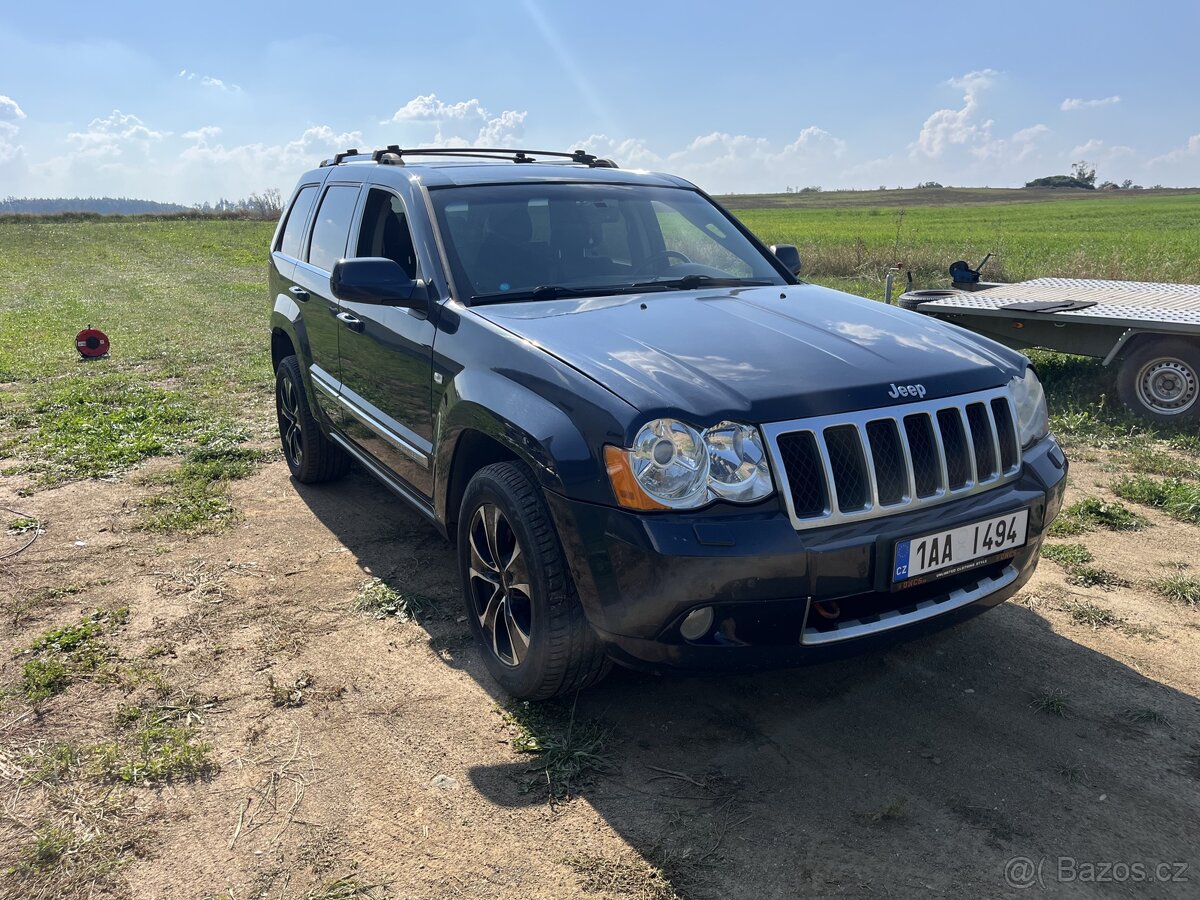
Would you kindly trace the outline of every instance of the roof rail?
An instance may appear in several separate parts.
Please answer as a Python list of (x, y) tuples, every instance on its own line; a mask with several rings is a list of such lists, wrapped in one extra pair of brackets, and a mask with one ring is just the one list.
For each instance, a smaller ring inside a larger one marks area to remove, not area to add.
[(321, 162), (321, 167), (336, 166), (357, 157), (362, 157), (358, 161), (370, 161), (383, 164), (404, 165), (404, 157), (421, 156), (438, 156), (481, 159), (492, 159), (517, 163), (539, 163), (539, 157), (551, 157), (551, 161), (559, 161), (599, 168), (619, 168), (613, 161), (591, 155), (580, 149), (572, 152), (529, 150), (498, 148), (418, 148), (404, 149), (397, 145), (388, 145), (387, 147), (367, 152), (361, 152), (357, 149), (349, 149)]

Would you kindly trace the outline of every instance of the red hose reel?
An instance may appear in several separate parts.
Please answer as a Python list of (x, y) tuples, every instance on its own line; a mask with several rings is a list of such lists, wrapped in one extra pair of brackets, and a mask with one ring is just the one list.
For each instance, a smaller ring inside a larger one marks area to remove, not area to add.
[(76, 348), (84, 359), (99, 358), (108, 355), (110, 344), (109, 339), (105, 333), (89, 326), (76, 336), (75, 342)]

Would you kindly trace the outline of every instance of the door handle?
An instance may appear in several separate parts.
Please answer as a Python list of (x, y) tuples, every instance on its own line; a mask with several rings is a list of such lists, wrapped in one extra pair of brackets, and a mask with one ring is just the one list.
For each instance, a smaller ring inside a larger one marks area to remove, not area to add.
[(365, 324), (361, 319), (347, 312), (340, 312), (335, 317), (344, 324), (351, 330), (357, 332), (363, 332)]
[(309, 297), (309, 292), (296, 284), (288, 289), (289, 293), (296, 299), (300, 301), (308, 301)]

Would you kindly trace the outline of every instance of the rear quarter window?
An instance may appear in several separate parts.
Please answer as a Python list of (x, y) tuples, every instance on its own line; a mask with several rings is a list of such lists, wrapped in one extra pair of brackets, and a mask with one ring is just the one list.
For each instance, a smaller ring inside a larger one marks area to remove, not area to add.
[(315, 199), (317, 191), (317, 185), (306, 185), (298, 192), (289, 210), (284, 229), (277, 249), (285, 255), (299, 259), (301, 251), (304, 228)]

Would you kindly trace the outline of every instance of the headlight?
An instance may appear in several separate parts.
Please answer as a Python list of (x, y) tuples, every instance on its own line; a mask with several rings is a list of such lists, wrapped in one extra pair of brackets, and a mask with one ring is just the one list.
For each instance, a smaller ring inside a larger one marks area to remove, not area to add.
[(724, 422), (705, 431), (703, 436), (710, 460), (709, 489), (724, 499), (746, 502), (760, 499), (770, 494), (773, 488), (771, 476), (761, 438), (757, 428), (730, 422)]
[(1048, 412), (1043, 388), (1032, 368), (1027, 368), (1023, 377), (1014, 377), (1009, 384), (1017, 414), (1018, 436), (1023, 448), (1046, 436), (1049, 430)]
[(633, 509), (695, 508), (718, 498), (739, 502), (753, 502), (768, 496), (774, 489), (769, 467), (759, 431), (754, 427), (725, 421), (702, 432), (685, 423), (671, 419), (657, 419), (640, 428), (630, 451), (611, 446), (605, 448), (606, 465), (619, 504)]

